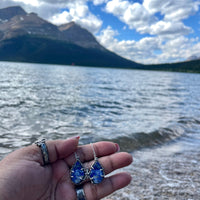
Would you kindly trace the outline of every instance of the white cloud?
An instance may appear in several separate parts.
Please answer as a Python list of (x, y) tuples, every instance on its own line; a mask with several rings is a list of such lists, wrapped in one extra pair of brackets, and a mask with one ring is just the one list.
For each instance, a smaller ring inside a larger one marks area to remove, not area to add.
[(108, 2), (108, 0), (90, 0), (92, 1), (94, 5), (100, 5), (104, 3)]
[[(126, 0), (112, 0), (107, 3), (105, 10), (109, 13), (111, 13), (117, 17), (123, 22), (128, 25), (130, 29), (134, 29), (142, 34), (147, 33), (152, 35), (175, 34), (187, 34), (191, 32), (191, 28), (184, 25), (181, 20), (185, 19), (194, 12), (198, 11), (199, 2), (195, 2), (192, 0), (179, 1), (169, 0), (162, 1), (158, 0), (144, 0), (143, 4), (136, 3), (132, 3)], [(157, 13), (163, 14), (163, 19), (159, 19), (154, 15)]]
[(66, 5), (66, 10), (60, 13), (55, 14), (50, 18), (49, 19), (52, 23), (57, 24), (62, 24), (67, 23), (73, 21), (77, 23), (87, 29), (91, 32), (94, 33), (98, 32), (101, 27), (103, 22), (89, 11), (89, 9), (87, 5), (83, 3), (82, 4), (78, 3), (72, 3), (74, 4), (69, 3), (71, 4)]
[(141, 4), (137, 3), (130, 3), (129, 1), (117, 0), (111, 0), (113, 1), (109, 1), (106, 6), (105, 9), (108, 13), (111, 13), (117, 17), (123, 22), (129, 26), (129, 28), (134, 29), (135, 29), (140, 32), (145, 32), (146, 29), (148, 25), (153, 23), (155, 19), (155, 17), (151, 15), (150, 14)]
[(148, 37), (144, 38), (139, 41), (129, 40), (124, 40), (120, 41), (116, 39), (116, 37), (119, 33), (111, 28), (112, 27), (107, 27), (106, 29), (102, 30), (100, 34), (97, 38), (100, 43), (105, 46), (110, 50), (115, 52), (120, 55), (126, 58), (133, 60), (137, 62), (148, 63), (154, 61), (146, 58), (150, 58), (154, 57), (154, 52), (158, 50), (161, 45), (161, 40), (158, 38), (152, 37)]
[(127, 8), (129, 7), (130, 3), (128, 1), (116, 0), (112, 0), (108, 2), (105, 9), (106, 9), (106, 11), (115, 15), (115, 16), (119, 16), (120, 18), (123, 17), (124, 14)]
[(149, 27), (149, 31), (148, 32), (152, 35), (173, 35), (173, 37), (177, 34), (183, 35), (188, 34), (193, 31), (192, 30), (192, 29), (186, 26), (181, 22), (162, 21), (162, 20), (154, 24)]
[[(67, 4), (72, 3), (70, 4), (78, 3), (83, 4), (81, 3), (85, 3), (88, 1), (86, 0), (39, 0), (37, 1), (44, 2), (51, 4)], [(24, 1), (26, 0), (21, 0)]]
[(97, 38), (102, 45), (108, 47), (109, 47), (109, 49), (114, 51), (114, 48), (118, 48), (117, 47), (118, 40), (114, 38), (116, 37), (114, 36), (117, 36), (119, 34), (118, 31), (113, 30), (109, 25), (106, 29), (102, 30), (99, 36), (97, 36)]
[(27, 5), (36, 6), (36, 7), (40, 6), (41, 2), (37, 0), (13, 0), (13, 2), (26, 4)]
[(125, 22), (131, 27), (129, 28), (134, 28), (139, 30), (140, 32), (140, 29), (144, 29), (142, 28), (147, 25), (152, 23), (154, 21), (153, 18), (142, 5), (138, 3), (133, 3), (135, 4), (129, 5), (124, 14), (123, 18), (124, 22)]
[(196, 51), (195, 50), (195, 49), (200, 52), (200, 41), (197, 39), (189, 39), (183, 36), (182, 36), (172, 39), (164, 44), (163, 46), (162, 44), (162, 54), (161, 54), (155, 59), (157, 60), (156, 63), (163, 62), (176, 62), (183, 61), (192, 56), (193, 56)]
[(76, 4), (72, 4), (70, 5), (66, 5), (66, 10), (65, 10), (62, 12), (54, 15), (50, 20), (54, 22), (53, 23), (59, 24), (68, 22), (68, 20), (72, 20), (71, 21), (74, 19), (75, 20), (82, 18), (85, 18), (89, 13), (88, 7), (87, 6), (83, 4), (81, 5)]
[(153, 63), (158, 63), (177, 62), (188, 58), (193, 55), (200, 55), (200, 43), (199, 38), (191, 39), (186, 38), (185, 36), (181, 36), (173, 37), (167, 39), (163, 37), (144, 37), (138, 41), (132, 40), (124, 40), (120, 41), (116, 38), (119, 33), (110, 27), (105, 28), (107, 29), (102, 30), (100, 34), (97, 38), (100, 43), (105, 46), (110, 50), (115, 52), (120, 55), (126, 58), (133, 60), (137, 62), (146, 64)]
[(66, 23), (73, 21), (92, 32), (93, 33), (97, 33), (101, 27), (103, 22), (98, 17), (91, 13), (88, 7), (87, 2), (89, 0), (35, 0), (0, 0), (2, 1), (0, 7), (4, 7), (8, 6), (19, 5), (23, 7), (27, 12), (35, 12), (41, 17), (53, 23), (58, 25)]
[(189, 0), (176, 0), (178, 1), (171, 0), (167, 0), (163, 1), (159, 0), (144, 0), (143, 5), (145, 9), (149, 11), (149, 13), (153, 14), (157, 13), (161, 13), (163, 15), (165, 20), (180, 21), (180, 20), (188, 18), (188, 16), (192, 14), (193, 13), (198, 11), (198, 7), (200, 3), (199, 1)]

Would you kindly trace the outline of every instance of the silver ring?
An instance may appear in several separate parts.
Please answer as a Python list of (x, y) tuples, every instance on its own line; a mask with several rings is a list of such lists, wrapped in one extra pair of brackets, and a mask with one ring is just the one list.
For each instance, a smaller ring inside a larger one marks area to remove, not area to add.
[(77, 188), (76, 186), (76, 190), (75, 188), (77, 196), (77, 200), (86, 200), (86, 199), (84, 191), (83, 186), (78, 186)]
[(36, 141), (35, 144), (39, 147), (40, 147), (43, 159), (44, 165), (46, 165), (50, 163), (49, 159), (49, 155), (46, 143), (45, 144), (45, 139), (41, 139), (43, 140)]

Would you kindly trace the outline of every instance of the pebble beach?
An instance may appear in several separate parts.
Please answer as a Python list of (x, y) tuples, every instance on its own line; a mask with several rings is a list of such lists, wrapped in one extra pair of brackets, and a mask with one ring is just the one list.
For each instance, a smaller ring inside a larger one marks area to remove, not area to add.
[(110, 196), (111, 199), (122, 200), (196, 200), (200, 199), (200, 164), (200, 153), (198, 141), (196, 143), (190, 144), (184, 141), (180, 141), (151, 149), (145, 149), (134, 152), (133, 155), (134, 161), (131, 166), (126, 168), (125, 170), (132, 174), (132, 180), (131, 184), (127, 187), (117, 192)]

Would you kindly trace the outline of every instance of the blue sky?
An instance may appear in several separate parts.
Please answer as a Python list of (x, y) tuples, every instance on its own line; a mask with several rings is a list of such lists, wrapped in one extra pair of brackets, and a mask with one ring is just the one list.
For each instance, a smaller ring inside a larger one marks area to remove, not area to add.
[(1, 0), (0, 8), (9, 6), (18, 5), (22, 6), (27, 12), (36, 12), (43, 18), (55, 24), (61, 24), (73, 21), (92, 32), (100, 43), (108, 49), (115, 52), (120, 55), (127, 58), (140, 63), (163, 63), (183, 61), (191, 58), (192, 57), (200, 57), (200, 0), (115, 0), (33, 0)]

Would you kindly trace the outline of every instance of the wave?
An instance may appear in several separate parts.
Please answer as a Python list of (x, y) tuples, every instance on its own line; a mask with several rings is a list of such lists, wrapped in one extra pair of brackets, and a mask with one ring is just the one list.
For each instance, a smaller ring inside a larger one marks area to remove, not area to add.
[(178, 121), (178, 123), (188, 125), (193, 124), (200, 125), (200, 120), (198, 119), (193, 118), (189, 117), (180, 117)]
[(141, 132), (137, 133), (133, 133), (132, 135), (126, 136), (120, 136), (116, 138), (112, 139), (112, 141), (117, 143), (120, 145), (121, 149), (121, 150), (125, 150), (129, 152), (131, 152), (137, 149), (155, 146), (156, 145), (163, 144), (164, 142), (171, 141), (183, 135), (184, 130), (180, 127), (176, 128), (170, 129), (172, 128), (162, 128), (158, 130), (148, 133)]
[(25, 104), (27, 102), (24, 101), (20, 101), (16, 103), (7, 103), (0, 105), (0, 109), (4, 108), (11, 107), (17, 108)]
[(180, 117), (178, 121), (172, 126), (165, 128), (159, 128), (159, 129), (152, 132), (148, 133), (143, 132), (133, 133), (127, 136), (120, 136), (113, 139), (112, 140), (108, 139), (107, 140), (113, 141), (119, 144), (121, 148), (121, 150), (125, 150), (126, 151), (131, 152), (138, 149), (143, 148), (151, 147), (155, 146), (160, 145), (167, 142), (173, 141), (179, 138), (184, 137), (188, 137), (192, 132), (192, 134), (197, 133), (197, 128), (199, 129), (200, 124), (200, 120), (199, 119), (184, 117)]

